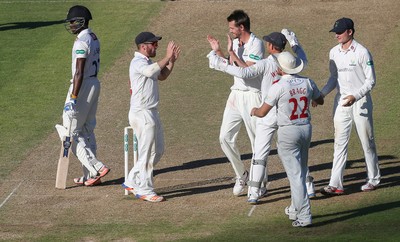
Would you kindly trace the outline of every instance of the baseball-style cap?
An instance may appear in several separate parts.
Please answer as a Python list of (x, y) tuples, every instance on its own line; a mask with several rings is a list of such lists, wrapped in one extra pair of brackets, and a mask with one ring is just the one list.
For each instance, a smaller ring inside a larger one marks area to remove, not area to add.
[(285, 36), (281, 33), (277, 32), (273, 32), (268, 35), (263, 37), (264, 40), (268, 42), (281, 49), (282, 50), (284, 49), (287, 42), (287, 40)]
[(293, 56), (290, 52), (286, 51), (282, 51), (284, 52), (278, 53), (273, 55), (273, 56), (281, 70), (288, 74), (296, 74), (302, 71), (304, 67), (304, 63), (300, 58)]
[(155, 36), (153, 33), (149, 32), (142, 32), (136, 36), (135, 41), (136, 45), (138, 45), (147, 42), (155, 42), (160, 40), (163, 38), (160, 36)]
[(343, 18), (337, 20), (334, 25), (332, 29), (328, 32), (342, 33), (349, 29), (352, 29), (354, 32), (354, 25), (353, 21), (349, 18), (347, 18), (343, 17)]

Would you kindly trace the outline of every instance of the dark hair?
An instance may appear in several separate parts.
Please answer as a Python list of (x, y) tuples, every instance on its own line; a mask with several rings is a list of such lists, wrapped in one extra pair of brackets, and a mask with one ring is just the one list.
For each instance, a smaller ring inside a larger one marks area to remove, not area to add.
[(248, 15), (242, 10), (234, 10), (227, 18), (227, 20), (228, 22), (235, 21), (236, 26), (238, 27), (241, 25), (243, 25), (245, 30), (249, 32), (250, 32), (250, 19)]

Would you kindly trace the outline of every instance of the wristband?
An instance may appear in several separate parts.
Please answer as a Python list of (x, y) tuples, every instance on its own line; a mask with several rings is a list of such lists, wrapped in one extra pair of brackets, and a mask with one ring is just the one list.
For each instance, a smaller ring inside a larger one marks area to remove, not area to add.
[(71, 93), (70, 98), (75, 99), (77, 99), (78, 96), (77, 96), (73, 94), (72, 95)]

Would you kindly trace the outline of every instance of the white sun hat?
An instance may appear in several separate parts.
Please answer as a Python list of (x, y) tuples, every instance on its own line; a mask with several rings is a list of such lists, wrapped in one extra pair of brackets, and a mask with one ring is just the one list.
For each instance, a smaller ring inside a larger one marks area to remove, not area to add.
[(276, 54), (273, 55), (278, 65), (282, 71), (288, 74), (296, 74), (302, 71), (304, 67), (304, 63), (301, 59), (294, 56), (289, 52), (287, 51), (283, 51), (283, 52)]

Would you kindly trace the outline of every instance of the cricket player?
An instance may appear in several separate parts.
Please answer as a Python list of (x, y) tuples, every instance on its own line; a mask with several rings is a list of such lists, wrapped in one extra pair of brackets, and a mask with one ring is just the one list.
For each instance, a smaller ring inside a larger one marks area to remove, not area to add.
[(129, 70), (130, 84), (132, 93), (130, 102), (129, 121), (135, 132), (138, 142), (138, 159), (135, 166), (131, 169), (126, 180), (122, 185), (125, 189), (132, 193), (138, 198), (145, 201), (154, 202), (161, 202), (165, 200), (164, 197), (157, 195), (154, 190), (153, 179), (153, 171), (155, 166), (160, 160), (164, 152), (164, 138), (163, 129), (158, 110), (159, 96), (159, 81), (165, 81), (173, 69), (175, 62), (178, 58), (180, 53), (180, 47), (171, 40), (168, 44), (165, 57), (157, 62), (153, 62), (150, 58), (155, 57), (158, 46), (158, 42), (163, 37), (157, 36), (150, 32), (142, 32), (136, 36), (135, 41), (137, 49), (130, 64)]
[(290, 183), (292, 203), (285, 211), (291, 220), (296, 220), (291, 224), (295, 227), (302, 227), (311, 226), (312, 220), (309, 198), (306, 189), (306, 179), (308, 171), (308, 150), (310, 145), (312, 132), (311, 119), (311, 114), (309, 110), (309, 106), (312, 100), (321, 105), (325, 102), (317, 86), (311, 79), (295, 75), (304, 69), (304, 62), (299, 58), (294, 57), (290, 52), (285, 51), (274, 55), (277, 61), (278, 67), (278, 73), (281, 77), (280, 81), (272, 85), (261, 107), (252, 109), (251, 116), (264, 117), (275, 105), (277, 112), (278, 138), (278, 152), (279, 156), (282, 161)]
[[(270, 55), (266, 58), (249, 67), (244, 68), (232, 66), (223, 67), (224, 62), (216, 60), (216, 57), (211, 54), (209, 55), (210, 61), (210, 65), (222, 70), (228, 74), (242, 78), (252, 78), (259, 75), (263, 76), (261, 90), (263, 100), (265, 99), (271, 86), (275, 83), (279, 81), (280, 77), (274, 56), (272, 55), (283, 52), (287, 41), (299, 58), (303, 61), (305, 67), (307, 63), (306, 55), (299, 42), (294, 32), (287, 29), (282, 29), (281, 33), (277, 32), (273, 32), (263, 38), (266, 42), (266, 49)], [(251, 204), (256, 204), (260, 198), (266, 195), (267, 190), (264, 186), (268, 180), (267, 160), (270, 150), (274, 134), (278, 128), (277, 124), (276, 111), (275, 106), (274, 109), (261, 119), (257, 119), (255, 143), (248, 185), (248, 202)], [(307, 192), (310, 197), (315, 197), (313, 179), (309, 174), (307, 177)], [(217, 66), (219, 62), (223, 66)]]
[(76, 36), (72, 50), (72, 75), (71, 84), (66, 98), (63, 116), (63, 125), (66, 129), (65, 132), (70, 132), (73, 138), (72, 147), (72, 151), (82, 164), (83, 170), (83, 176), (74, 179), (74, 183), (80, 185), (91, 186), (96, 185), (101, 183), (100, 178), (105, 176), (111, 170), (96, 158), (96, 152), (97, 146), (94, 131), (96, 124), (96, 116), (98, 101), (100, 90), (100, 83), (97, 77), (100, 66), (100, 43), (98, 38), (94, 32), (89, 28), (89, 22), (92, 18), (90, 11), (85, 6), (76, 5), (69, 9), (66, 20), (66, 29)]
[(324, 96), (328, 95), (332, 90), (336, 88), (337, 92), (334, 103), (334, 119), (335, 135), (333, 165), (329, 185), (320, 190), (324, 195), (340, 195), (344, 193), (343, 180), (343, 173), (346, 165), (348, 149), (348, 145), (353, 123), (354, 122), (364, 153), (367, 170), (367, 177), (366, 182), (361, 188), (362, 191), (371, 191), (375, 189), (380, 182), (381, 177), (376, 148), (373, 127), (373, 105), (370, 93), (376, 82), (376, 79), (373, 60), (369, 51), (354, 39), (354, 24), (352, 20), (348, 18), (341, 18), (336, 21), (330, 32), (334, 32), (339, 44), (331, 49), (329, 55), (330, 60), (329, 64), (330, 76), (327, 83), (321, 91)]
[[(248, 172), (241, 158), (240, 152), (236, 144), (238, 134), (243, 123), (244, 124), (251, 144), (252, 150), (254, 154), (254, 143), (256, 127), (256, 119), (252, 119), (248, 114), (252, 107), (259, 105), (261, 102), (261, 85), (262, 77), (261, 76), (250, 79), (234, 77), (234, 82), (231, 88), (231, 92), (226, 103), (221, 126), (219, 140), (223, 151), (233, 167), (236, 177), (236, 181), (233, 190), (234, 196), (239, 196), (244, 190), (245, 185), (248, 179)], [(234, 10), (227, 18), (229, 29), (231, 36), (228, 35), (228, 42), (229, 62), (234, 65), (244, 67), (250, 66), (263, 58), (265, 50), (262, 40), (256, 37), (250, 30), (250, 17), (242, 10)], [(208, 40), (215, 53), (221, 57), (225, 57), (220, 48), (219, 41), (213, 37), (209, 35)]]

